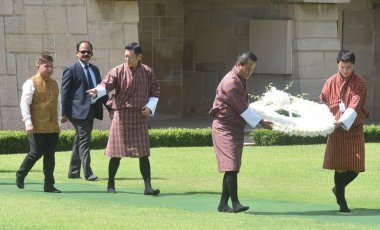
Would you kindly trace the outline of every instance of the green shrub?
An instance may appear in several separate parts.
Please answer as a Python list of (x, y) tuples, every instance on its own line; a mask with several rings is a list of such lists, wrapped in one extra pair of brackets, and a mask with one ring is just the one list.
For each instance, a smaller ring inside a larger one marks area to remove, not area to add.
[[(191, 129), (170, 128), (166, 129), (152, 129), (149, 131), (150, 141), (150, 147), (174, 147), (197, 146), (212, 146), (211, 132), (211, 128), (199, 129)], [(0, 154), (21, 153), (25, 153), (29, 151), (29, 145), (26, 133), (23, 131), (0, 131)], [(62, 130), (59, 136), (59, 141), (57, 147), (57, 151), (67, 151), (72, 149), (73, 141), (75, 134), (75, 130)], [(93, 130), (92, 133), (91, 149), (104, 149), (106, 146), (108, 141), (109, 131), (99, 130)]]
[[(284, 145), (298, 145), (315, 144), (319, 144), (326, 143), (327, 137), (320, 136), (314, 137), (308, 137), (292, 136), (270, 130), (260, 129), (253, 129), (250, 134), (255, 142), (255, 144), (261, 146)], [(369, 143), (370, 142), (380, 142), (380, 125), (364, 125), (364, 131), (365, 141)]]

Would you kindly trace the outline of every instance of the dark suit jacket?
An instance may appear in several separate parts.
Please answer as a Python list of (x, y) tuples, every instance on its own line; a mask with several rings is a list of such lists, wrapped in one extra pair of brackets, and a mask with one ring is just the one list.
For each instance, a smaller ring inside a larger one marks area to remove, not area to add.
[[(79, 61), (76, 62), (64, 68), (63, 73), (61, 91), (62, 115), (66, 115), (70, 119), (85, 119), (88, 115), (91, 103), (91, 98), (86, 92), (89, 88), (85, 73)], [(102, 104), (106, 105), (108, 99), (107, 95), (103, 97), (98, 99), (94, 105), (94, 118), (102, 120), (103, 116), (103, 111)], [(98, 84), (101, 82), (101, 78), (99, 70), (95, 65), (89, 64), (90, 67), (95, 74), (96, 84)]]

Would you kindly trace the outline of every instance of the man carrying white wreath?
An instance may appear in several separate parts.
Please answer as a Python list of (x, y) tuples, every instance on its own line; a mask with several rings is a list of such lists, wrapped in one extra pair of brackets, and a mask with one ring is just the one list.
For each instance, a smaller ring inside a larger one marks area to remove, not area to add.
[[(249, 206), (243, 206), (239, 201), (238, 196), (237, 175), (240, 170), (244, 138), (244, 127), (246, 123), (255, 128), (259, 124), (264, 128), (271, 129), (272, 122), (262, 119), (253, 109), (249, 107), (247, 88), (247, 80), (251, 75), (256, 66), (257, 58), (252, 52), (243, 52), (237, 57), (236, 64), (229, 73), (225, 76), (217, 87), (215, 99), (212, 108), (209, 113), (214, 119), (212, 125), (212, 136), (214, 148), (217, 159), (219, 172), (224, 172), (222, 187), (222, 191), (220, 203), (218, 207), (218, 212), (240, 212), (248, 210)], [(230, 197), (232, 204), (232, 208), (227, 204)]]
[(327, 105), (332, 113), (335, 117), (335, 130), (328, 138), (324, 159), (323, 168), (335, 170), (334, 179), (335, 186), (332, 190), (340, 207), (339, 212), (346, 213), (350, 213), (345, 197), (345, 187), (357, 177), (359, 173), (365, 171), (365, 157), (364, 134), (363, 127), (365, 118), (369, 116), (368, 112), (365, 108), (367, 89), (365, 80), (359, 75), (354, 72), (355, 54), (351, 51), (347, 50), (343, 50), (338, 53), (337, 60), (339, 72), (328, 78), (322, 90), (320, 97), (321, 101)]

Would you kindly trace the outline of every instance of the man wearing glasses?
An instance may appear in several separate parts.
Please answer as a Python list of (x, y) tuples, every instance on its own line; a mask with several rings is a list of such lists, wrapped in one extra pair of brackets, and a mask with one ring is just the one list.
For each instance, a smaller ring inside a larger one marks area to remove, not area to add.
[(101, 76), (98, 68), (95, 65), (88, 63), (93, 55), (93, 49), (92, 44), (88, 41), (80, 41), (77, 45), (76, 55), (78, 59), (76, 62), (64, 68), (63, 73), (61, 90), (62, 106), (62, 118), (63, 122), (70, 121), (75, 128), (76, 132), (73, 145), (72, 153), (68, 175), (69, 178), (76, 179), (81, 178), (80, 173), (81, 163), (83, 166), (83, 173), (86, 180), (90, 181), (94, 181), (98, 178), (94, 174), (91, 168), (90, 146), (91, 134), (93, 126), (94, 118), (102, 120), (103, 116), (102, 102), (105, 105), (108, 99), (107, 95), (99, 100), (93, 100), (86, 92), (87, 90), (92, 88), (101, 82)]

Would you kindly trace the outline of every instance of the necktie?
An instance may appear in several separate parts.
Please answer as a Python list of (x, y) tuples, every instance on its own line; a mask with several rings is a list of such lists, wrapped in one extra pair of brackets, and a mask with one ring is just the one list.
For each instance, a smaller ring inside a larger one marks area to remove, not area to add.
[(90, 89), (94, 88), (94, 85), (92, 80), (91, 77), (90, 73), (88, 68), (90, 67), (87, 65), (85, 65), (85, 70), (87, 77), (88, 84), (89, 88)]

